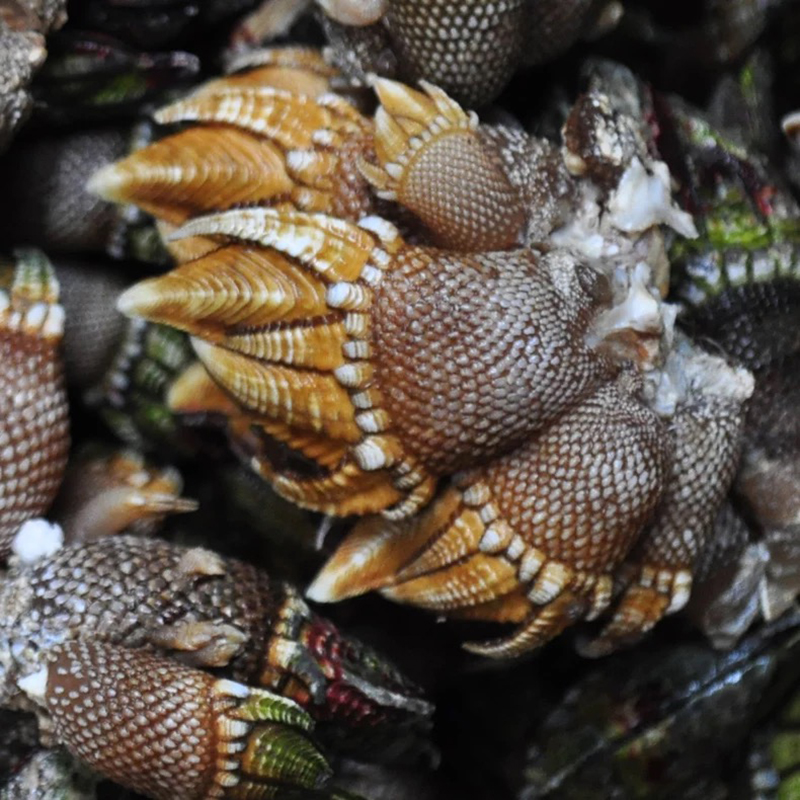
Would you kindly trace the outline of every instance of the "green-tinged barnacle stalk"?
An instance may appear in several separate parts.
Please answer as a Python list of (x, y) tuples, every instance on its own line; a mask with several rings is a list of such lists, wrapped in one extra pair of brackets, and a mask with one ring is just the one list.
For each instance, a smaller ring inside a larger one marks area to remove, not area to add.
[(219, 679), (166, 658), (110, 645), (78, 641), (57, 646), (48, 651), (46, 669), (22, 681), (28, 692), (44, 706), (52, 736), (80, 759), (113, 780), (157, 800), (221, 798), (278, 797), (284, 789), (321, 789), (332, 774), (326, 760), (306, 734), (313, 726), (311, 718), (290, 700), (231, 681)]
[(97, 408), (104, 421), (119, 439), (138, 450), (193, 454), (199, 446), (192, 431), (184, 427), (168, 405), (168, 395), (172, 385), (180, 374), (195, 361), (187, 336), (166, 326), (133, 321), (126, 324), (122, 340), (108, 368), (99, 383), (88, 392), (87, 399), (90, 405)]
[(716, 128), (700, 113), (676, 98), (663, 102), (660, 110), (665, 128), (675, 138), (680, 153), (669, 158), (675, 174), (685, 177), (681, 195), (684, 205), (693, 215), (700, 234), (698, 238), (676, 240), (669, 255), (677, 268), (675, 286), (678, 296), (692, 308), (719, 297), (726, 291), (753, 284), (789, 279), (800, 280), (800, 208), (761, 156), (750, 151), (738, 142), (736, 136)]
[(756, 382), (744, 426), (742, 463), (735, 484), (738, 501), (758, 535), (764, 564), (758, 565), (755, 552), (743, 556), (764, 572), (759, 589), (761, 612), (768, 620), (776, 618), (791, 605), (800, 588), (797, 545), (800, 481), (797, 463), (800, 452), (800, 416), (797, 403), (800, 387), (800, 207), (765, 160), (737, 143), (737, 132), (717, 131), (703, 115), (672, 99), (662, 109), (666, 128), (680, 144), (677, 169), (685, 176), (684, 201), (694, 212), (701, 236), (692, 242), (675, 245), (673, 254), (680, 269), (675, 289), (687, 305), (681, 322), (707, 349), (723, 353), (752, 371)]
[(64, 313), (59, 301), (59, 285), (51, 265), (42, 253), (32, 250), (19, 250), (11, 264), (0, 263), (0, 428), (0, 559), (8, 556), (13, 538), (24, 521), (44, 514), (54, 498), (65, 470), (69, 443), (69, 427), (67, 401), (60, 348), (64, 324)]

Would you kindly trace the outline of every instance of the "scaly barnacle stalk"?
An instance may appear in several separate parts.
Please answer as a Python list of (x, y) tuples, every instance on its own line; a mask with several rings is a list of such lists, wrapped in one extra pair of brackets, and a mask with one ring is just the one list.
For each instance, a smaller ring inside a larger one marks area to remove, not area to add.
[(0, 240), (8, 247), (23, 241), (35, 242), (49, 253), (79, 253), (82, 257), (88, 252), (163, 264), (167, 258), (151, 220), (133, 208), (123, 208), (101, 200), (86, 190), (86, 176), (152, 138), (150, 124), (132, 127), (118, 124), (71, 131), (57, 136), (45, 134), (20, 140), (0, 165), (0, 180), (15, 197), (0, 220)]
[(8, 557), (12, 540), (22, 523), (45, 512), (55, 497), (65, 469), (69, 444), (67, 403), (60, 349), (64, 320), (63, 310), (58, 301), (59, 286), (51, 265), (42, 254), (32, 250), (17, 251), (15, 262), (0, 272), (0, 394), (0, 558)]
[[(246, 250), (236, 245), (216, 249), (169, 274), (128, 291), (120, 301), (122, 309), (183, 328), (195, 335), (194, 345), (213, 377), (238, 399), (268, 434), (318, 462), (331, 476), (305, 478), (278, 474), (262, 460), (258, 466), (282, 494), (305, 505), (333, 513), (366, 513), (399, 504), (394, 513), (407, 515), (430, 497), (435, 476), (465, 465), (465, 452), (475, 446), (474, 428), (483, 406), (498, 419), (479, 439), (486, 442), (471, 459), (504, 450), (512, 439), (545, 423), (593, 385), (603, 371), (602, 363), (592, 361), (579, 338), (603, 289), (588, 270), (561, 288), (548, 272), (567, 273), (569, 266), (521, 252), (513, 256), (520, 275), (505, 276), (493, 256), (480, 254), (469, 265), (429, 249), (408, 247), (388, 222), (366, 220), (357, 227), (344, 221), (283, 210), (279, 208), (233, 211), (192, 221), (173, 235), (192, 240), (222, 235), (253, 243)], [(161, 212), (169, 216), (175, 206), (209, 206), (214, 180), (183, 182), (181, 162), (165, 161), (158, 144), (99, 174), (91, 181), (95, 189), (148, 206), (155, 191)], [(280, 143), (286, 133), (269, 120), (284, 119), (286, 103), (309, 105), (309, 100), (262, 89), (256, 98), (243, 90), (229, 89), (227, 93), (190, 99), (161, 115), (171, 119), (201, 119), (220, 123), (204, 163), (213, 164), (231, 125), (265, 133)], [(485, 324), (469, 303), (481, 303), (486, 279), (496, 286), (497, 307), (485, 313), (499, 317), (511, 302), (517, 316), (512, 332), (531, 324), (551, 347), (565, 353), (558, 366), (534, 359), (509, 398), (506, 391), (517, 383), (510, 374), (504, 383), (489, 381), (487, 371), (503, 342), (482, 341)], [(343, 105), (325, 100), (293, 140), (311, 147), (305, 156), (284, 153), (285, 164), (324, 187), (318, 194), (325, 209), (352, 207), (349, 181), (336, 183), (321, 169), (350, 159), (348, 147), (340, 157), (314, 145), (348, 133), (356, 146), (369, 129), (366, 119), (343, 128), (327, 109)], [(431, 270), (437, 277), (432, 290), (450, 333), (445, 341), (417, 330), (426, 308), (411, 311), (408, 320), (397, 316), (404, 293), (422, 291)], [(452, 346), (486, 353), (474, 366), (472, 376), (430, 370)], [(444, 407), (430, 420), (431, 397), (439, 393), (458, 405), (464, 381), (474, 386), (476, 413), (461, 421)], [(477, 223), (489, 223), (504, 205), (486, 191), (488, 216), (476, 208)], [(568, 372), (572, 387), (551, 404), (543, 400)], [(494, 161), (483, 159), (475, 174), (484, 184), (495, 179), (481, 165), (500, 171)], [(453, 428), (443, 432), (446, 448), (427, 436), (449, 418)], [(305, 190), (292, 195), (301, 210), (309, 207)], [(365, 169), (369, 149), (363, 144), (354, 149)], [(533, 394), (533, 410), (520, 408), (522, 397)], [(398, 379), (408, 383), (400, 394), (388, 385)], [(445, 96), (437, 94), (437, 100), (463, 115)], [(291, 413), (285, 416), (280, 407), (291, 397)], [(395, 425), (401, 436), (380, 436)], [(206, 128), (188, 129), (200, 140)], [(167, 185), (152, 177), (172, 175)], [(428, 110), (426, 123), (438, 124)], [(247, 169), (237, 181), (247, 184)], [(516, 235), (522, 238), (523, 214)], [(397, 348), (396, 335), (407, 338)], [(331, 437), (325, 446), (319, 434)]]
[(584, 35), (612, 26), (619, 15), (619, 4), (598, 0), (513, 0), (501, 3), (487, 3), (482, 0), (385, 0), (381, 2), (355, 3), (350, 0), (320, 0), (331, 57), (347, 75), (360, 80), (372, 72), (411, 83), (423, 79), (433, 82), (463, 103), (474, 106), (486, 104), (496, 97), (520, 66), (545, 62), (565, 51)]
[(215, 798), (278, 797), (287, 788), (321, 789), (332, 773), (324, 757), (306, 735), (314, 723), (294, 702), (271, 693), (210, 675), (163, 657), (106, 644), (75, 640), (50, 648), (44, 656), (46, 667), (20, 681), (24, 689), (46, 711), (42, 723), (52, 740), (64, 744), (73, 754), (114, 781), (157, 800)]
[(654, 517), (639, 539), (618, 577), (619, 582), (625, 587), (611, 620), (595, 640), (582, 648), (586, 655), (600, 655), (611, 651), (622, 642), (637, 639), (663, 616), (681, 609), (689, 600), (694, 569), (713, 539), (715, 516), (733, 481), (739, 462), (745, 419), (745, 402), (753, 392), (752, 376), (744, 370), (721, 369), (718, 361), (697, 355), (689, 359), (682, 358), (680, 345), (667, 362), (667, 374), (671, 372), (676, 383), (689, 384), (680, 391), (681, 400), (670, 419), (671, 470)]
[(68, 389), (84, 392), (99, 382), (122, 344), (127, 321), (115, 308), (116, 299), (129, 282), (123, 275), (102, 270), (81, 261), (66, 261), (58, 259), (56, 263), (60, 286), (60, 299), (65, 311), (64, 354), (65, 372)]

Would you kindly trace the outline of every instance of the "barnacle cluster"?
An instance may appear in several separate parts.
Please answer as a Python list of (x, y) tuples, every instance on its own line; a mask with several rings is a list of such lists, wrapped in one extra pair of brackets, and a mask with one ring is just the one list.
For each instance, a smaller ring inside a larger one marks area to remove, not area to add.
[[(232, 436), (243, 440), (257, 431), (265, 442), (251, 445), (250, 463), (286, 498), (329, 515), (369, 515), (345, 541), (309, 589), (309, 598), (328, 602), (378, 587), (393, 598), (477, 618), (522, 623), (512, 639), (471, 648), (492, 655), (512, 655), (543, 642), (579, 617), (597, 617), (611, 604), (616, 580), (625, 588), (612, 620), (591, 649), (598, 653), (646, 629), (688, 600), (691, 571), (736, 468), (750, 376), (700, 352), (673, 331), (672, 310), (661, 301), (657, 272), (665, 258), (659, 223), (695, 237), (693, 222), (669, 198), (667, 165), (650, 157), (641, 124), (617, 104), (632, 77), (603, 67), (596, 88), (581, 99), (566, 121), (564, 149), (504, 126), (483, 126), (440, 89), (423, 82), (423, 93), (383, 78), (372, 80), (380, 105), (372, 121), (332, 92), (315, 97), (233, 79), (218, 81), (158, 112), (159, 123), (198, 122), (98, 172), (89, 187), (110, 198), (138, 204), (168, 225), (180, 267), (128, 289), (118, 301), (122, 311), (186, 330), (206, 371), (192, 382), (193, 402), (205, 391), (209, 410), (226, 406)], [(271, 441), (312, 462), (305, 470), (271, 455)], [(395, 203), (414, 215), (403, 236), (399, 211), (378, 201)]]
[[(610, 789), (629, 765), (617, 733), (656, 725), (635, 749), (642, 763), (669, 749), (678, 723), (661, 718), (709, 685), (708, 714), (725, 703), (723, 685), (742, 687), (732, 702), (747, 721), (707, 748), (722, 752), (740, 743), (773, 676), (790, 672), (798, 589), (798, 230), (800, 207), (776, 166), (780, 150), (765, 56), (737, 65), (775, 18), (795, 20), (778, 0), (770, 12), (742, 0), (724, 8), (710, 3), (697, 27), (715, 46), (675, 62), (690, 69), (705, 58), (722, 77), (705, 112), (613, 59), (562, 55), (604, 34), (624, 50), (679, 35), (635, 2), (523, 0), (266, 1), (233, 28), (224, 75), (186, 87), (201, 66), (195, 55), (164, 51), (173, 39), (210, 41), (208, 23), (245, 12), (210, 3), (190, 26), (179, 2), (160, 34), (148, 10), (125, 44), (102, 38), (127, 27), (125, 11), (97, 0), (76, 14), (106, 33), (64, 31), (32, 91), (40, 104), (40, 131), (0, 168), (21, 199), (3, 218), (0, 238), (16, 247), (0, 273), (0, 548), (0, 709), (37, 718), (41, 746), (65, 748), (75, 760), (36, 754), (6, 791), (42, 784), (45, 792), (95, 792), (91, 770), (147, 797), (341, 797), (396, 788), (400, 796), (447, 796), (451, 788), (407, 785), (409, 760), (436, 765), (443, 735), (426, 694), (385, 656), (344, 631), (361, 626), (425, 683), (446, 686), (472, 657), (488, 657), (512, 687), (531, 684), (520, 655), (545, 665), (568, 629), (570, 666), (629, 647), (653, 630), (665, 654), (648, 666), (633, 648), (618, 675), (599, 664), (561, 704), (549, 697), (533, 716), (544, 721), (504, 796), (581, 796), (597, 777)], [(560, 762), (585, 696), (601, 696), (610, 717), (645, 693), (642, 674), (664, 684), (665, 700), (602, 740), (602, 756), (575, 767)], [(470, 654), (425, 634), (426, 617), (363, 600), (322, 618), (310, 606), (372, 593), (434, 613)], [(555, 63), (564, 73), (548, 95), (521, 101), (517, 75)], [(718, 790), (680, 758), (664, 775), (665, 792)], [(728, 655), (669, 640), (687, 619)], [(114, 272), (87, 267), (85, 253), (136, 262)], [(626, 781), (631, 796), (662, 796), (646, 782)], [(291, 43), (256, 48), (251, 39), (288, 35)], [(100, 418), (111, 434), (86, 446)], [(389, 620), (384, 635), (369, 633), (370, 620)], [(137, 122), (100, 126), (103, 113)], [(504, 700), (495, 716), (525, 714)], [(788, 116), (784, 137), (796, 139), (796, 116)], [(438, 650), (449, 667), (433, 679)], [(750, 679), (757, 658), (771, 666)]]

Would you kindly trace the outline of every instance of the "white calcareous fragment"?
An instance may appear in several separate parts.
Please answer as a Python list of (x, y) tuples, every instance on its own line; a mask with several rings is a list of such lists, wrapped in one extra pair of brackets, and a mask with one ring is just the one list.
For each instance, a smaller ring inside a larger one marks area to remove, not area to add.
[(376, 23), (386, 12), (388, 8), (388, 0), (317, 0), (320, 6), (330, 18), (341, 24), (356, 26), (364, 26)]
[(12, 542), (12, 551), (22, 563), (29, 564), (52, 555), (62, 547), (64, 540), (63, 531), (59, 525), (40, 518), (36, 518), (27, 521), (22, 525)]
[(38, 704), (45, 705), (46, 689), (48, 676), (48, 672), (47, 668), (43, 668), (33, 673), (25, 676), (17, 680), (17, 685), (27, 696)]
[(666, 164), (660, 161), (653, 162), (648, 170), (639, 159), (635, 157), (623, 174), (617, 187), (609, 199), (608, 206), (612, 224), (620, 230), (627, 232), (642, 232), (655, 225), (666, 224), (682, 235), (688, 238), (696, 238), (698, 234), (691, 215), (679, 209), (672, 201), (670, 187), (670, 175)]

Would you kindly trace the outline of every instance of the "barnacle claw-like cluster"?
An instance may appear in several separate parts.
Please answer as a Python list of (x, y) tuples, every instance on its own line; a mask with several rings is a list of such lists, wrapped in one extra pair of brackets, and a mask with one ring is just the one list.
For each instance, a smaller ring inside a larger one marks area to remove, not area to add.
[[(704, 553), (717, 511), (733, 479), (738, 463), (745, 416), (742, 400), (752, 388), (749, 381), (743, 380), (737, 393), (728, 386), (719, 394), (720, 387), (700, 382), (684, 364), (681, 379), (696, 383), (696, 388), (688, 390), (686, 402), (675, 410), (669, 425), (672, 459), (670, 475), (654, 517), (634, 549), (619, 579), (625, 587), (612, 618), (596, 640), (583, 647), (584, 653), (598, 655), (613, 649), (616, 643), (638, 637), (664, 615), (680, 610), (689, 600), (693, 569), (700, 555)], [(700, 358), (696, 364), (707, 371), (714, 366)], [(716, 480), (704, 481), (707, 471), (716, 476)]]
[(374, 116), (377, 166), (362, 158), (360, 170), (370, 181), (379, 197), (397, 202), (417, 216), (437, 245), (455, 250), (480, 251), (502, 250), (542, 240), (564, 219), (575, 189), (555, 147), (548, 140), (534, 138), (510, 127), (480, 125), (476, 113), (466, 112), (438, 87), (421, 81), (424, 93), (387, 79), (373, 79), (372, 84), (381, 103)]
[[(663, 431), (654, 414), (611, 384), (607, 384), (527, 444), (493, 462), (488, 468), (456, 478), (457, 503), (448, 495), (435, 503), (450, 506), (446, 515), (435, 508), (416, 527), (426, 538), (402, 530), (381, 539), (384, 548), (377, 547), (374, 537), (366, 535), (362, 551), (352, 540), (360, 535), (357, 529), (312, 585), (309, 596), (329, 600), (363, 591), (360, 563), (389, 570), (377, 580), (392, 587), (383, 593), (439, 611), (467, 607), (472, 617), (523, 623), (519, 632), (506, 643), (471, 648), (494, 656), (513, 655), (547, 640), (574, 618), (598, 615), (611, 601), (611, 576), (655, 506), (668, 470), (668, 455)], [(576, 499), (585, 496), (589, 502), (582, 506)], [(392, 562), (400, 555), (400, 570)]]
[(197, 509), (197, 502), (180, 496), (183, 480), (174, 468), (156, 469), (147, 464), (141, 454), (134, 451), (123, 451), (111, 453), (95, 453), (88, 451), (75, 458), (68, 468), (58, 497), (51, 513), (62, 527), (67, 542), (89, 541), (124, 531), (146, 534), (154, 531), (167, 514), (192, 512)]
[(354, 162), (365, 147), (367, 132), (363, 119), (345, 100), (329, 93), (316, 98), (262, 85), (229, 85), (220, 81), (156, 113), (157, 121), (164, 124), (195, 121), (223, 126), (215, 146), (209, 149), (206, 128), (190, 127), (174, 137), (163, 139), (117, 165), (97, 172), (88, 187), (110, 199), (127, 202), (134, 194), (141, 207), (173, 226), (209, 208), (209, 198), (213, 196), (213, 208), (222, 209), (239, 204), (272, 201), (288, 203), (308, 212), (324, 212), (354, 220), (363, 214), (369, 200)]
[[(216, 83), (158, 114), (162, 122), (198, 122), (103, 171), (92, 180), (94, 189), (157, 213), (173, 225), (172, 240), (202, 242), (202, 250), (168, 274), (139, 283), (119, 299), (123, 311), (190, 332), (195, 351), (224, 396), (206, 387), (201, 393), (217, 411), (235, 401), (228, 428), (251, 463), (285, 498), (332, 515), (368, 515), (345, 540), (308, 590), (314, 600), (330, 601), (376, 589), (397, 600), (456, 616), (518, 624), (511, 638), (469, 647), (494, 657), (517, 655), (542, 643), (578, 619), (599, 617), (622, 591), (611, 620), (589, 651), (604, 652), (639, 635), (687, 601), (691, 572), (738, 462), (743, 405), (753, 388), (749, 374), (701, 352), (672, 329), (675, 313), (660, 299), (666, 258), (660, 224), (694, 237), (693, 221), (670, 201), (668, 167), (652, 157), (646, 126), (627, 110), (639, 91), (630, 77), (605, 65), (566, 121), (563, 148), (506, 127), (483, 125), (434, 85), (422, 84), (423, 93), (384, 79), (373, 79), (380, 105), (372, 122), (337, 96), (294, 96), (281, 91)], [(241, 135), (266, 153), (259, 184), (251, 187), (251, 156), (236, 156)], [(201, 171), (179, 145), (184, 137), (205, 149)]]
[[(30, 89), (36, 108), (0, 163), (5, 197), (0, 237), (14, 260), (0, 264), (0, 319), (29, 329), (4, 352), (6, 415), (19, 428), (0, 442), (0, 528), (11, 520), (10, 545), (0, 556), (0, 800), (136, 797), (276, 796), (288, 800), (356, 800), (338, 786), (368, 798), (624, 796), (770, 796), (794, 787), (797, 736), (776, 738), (754, 761), (753, 744), (796, 676), (800, 585), (800, 113), (776, 120), (796, 107), (800, 7), (791, 0), (712, 0), (691, 12), (672, 4), (626, 0), (624, 22), (607, 40), (589, 42), (620, 15), (619, 0), (170, 0), (87, 0), (76, 4)], [(40, 410), (67, 408), (74, 447), (65, 471), (66, 430)], [(385, 648), (423, 691), (345, 630)], [(35, 333), (42, 302), (64, 337)], [(19, 521), (13, 502), (20, 492), (38, 497)], [(227, 73), (197, 86), (199, 65)], [(42, 364), (25, 349), (45, 343), (53, 348)], [(304, 45), (253, 51), (259, 40)], [(11, 0), (20, 9), (64, 0)]]

